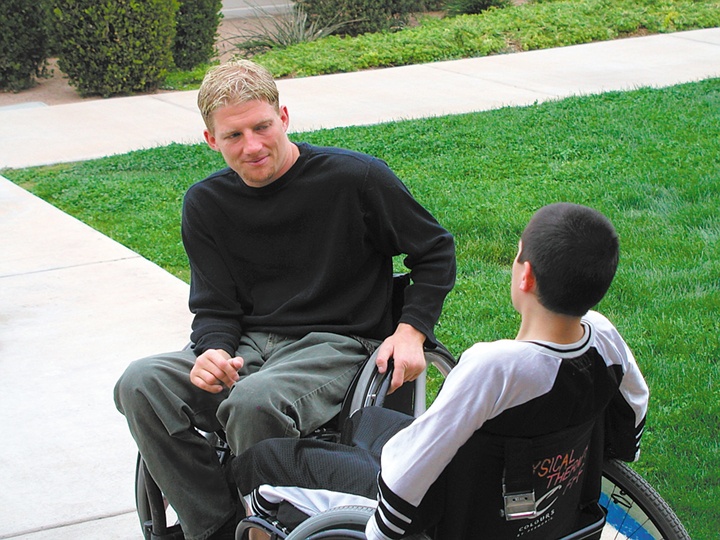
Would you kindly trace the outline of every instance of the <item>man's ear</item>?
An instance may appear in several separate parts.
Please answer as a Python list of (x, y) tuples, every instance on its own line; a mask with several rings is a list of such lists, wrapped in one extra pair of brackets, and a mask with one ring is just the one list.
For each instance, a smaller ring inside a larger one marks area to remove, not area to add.
[(203, 133), (206, 142), (210, 148), (216, 151), (220, 151), (219, 150), (215, 136), (207, 129), (205, 129)]
[(530, 261), (526, 261), (522, 263), (522, 268), (519, 286), (520, 290), (524, 292), (531, 292), (535, 287), (536, 282), (533, 270)]
[(283, 105), (279, 107), (279, 116), (285, 132), (287, 132), (289, 125), (290, 120), (289, 117), (289, 113), (287, 107)]

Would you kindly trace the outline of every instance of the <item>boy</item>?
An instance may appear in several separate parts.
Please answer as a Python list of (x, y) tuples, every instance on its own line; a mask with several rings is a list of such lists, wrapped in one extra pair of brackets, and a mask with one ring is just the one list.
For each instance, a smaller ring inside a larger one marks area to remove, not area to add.
[[(453, 540), (476, 537), (479, 526), (492, 538), (548, 538), (569, 526), (552, 522), (553, 512), (547, 512), (535, 522), (478, 522), (478, 505), (453, 506), (444, 499), (446, 484), (460, 501), (464, 472), (452, 468), (453, 459), (479, 440), (490, 440), (493, 436), (533, 438), (589, 423), (604, 426), (604, 456), (636, 460), (647, 408), (648, 389), (633, 356), (614, 326), (603, 316), (590, 310), (603, 298), (615, 275), (619, 251), (617, 234), (608, 219), (595, 210), (577, 204), (557, 203), (541, 208), (524, 228), (512, 269), (511, 299), (522, 320), (516, 339), (476, 344), (463, 354), (457, 367), (448, 376), (441, 392), (427, 412), (404, 427), (382, 446), (379, 471), (377, 509), (365, 528), (368, 539), (396, 539), (421, 530), (433, 529), (435, 537)], [(242, 494), (255, 488), (254, 496), (261, 506), (273, 503), (278, 491), (287, 500), (287, 485), (309, 488), (333, 486), (331, 476), (347, 466), (336, 465), (324, 475), (317, 469), (312, 482), (280, 480), (282, 473), (272, 470), (271, 443), (249, 451), (242, 461), (255, 464), (253, 469), (236, 468)], [(307, 489), (290, 502), (307, 514), (338, 504), (317, 498), (325, 493)], [(335, 459), (343, 455), (362, 481), (372, 472), (372, 466), (357, 467), (357, 456), (374, 452), (354, 448), (338, 453), (330, 449)], [(317, 453), (330, 448), (309, 448), (298, 454), (297, 463), (281, 463), (295, 471), (318, 460)], [(362, 500), (375, 496), (369, 489), (361, 493), (342, 485), (331, 489), (345, 492), (342, 504), (348, 504), (348, 491)], [(570, 466), (565, 465), (563, 482), (569, 490)], [(483, 452), (482, 444), (473, 447), (478, 453)]]

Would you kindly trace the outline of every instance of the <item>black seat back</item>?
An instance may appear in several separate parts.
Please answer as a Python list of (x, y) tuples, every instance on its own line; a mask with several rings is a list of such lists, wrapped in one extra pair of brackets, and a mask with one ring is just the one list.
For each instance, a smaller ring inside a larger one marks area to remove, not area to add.
[(444, 476), (445, 503), (439, 528), (439, 538), (475, 538), (480, 530), (484, 537), (500, 540), (521, 538), (525, 540), (563, 538), (592, 523), (597, 525), (594, 530), (600, 531), (604, 517), (598, 509), (602, 455), (598, 450), (595, 421), (531, 439), (501, 437), (477, 431), (458, 452), (446, 469)]

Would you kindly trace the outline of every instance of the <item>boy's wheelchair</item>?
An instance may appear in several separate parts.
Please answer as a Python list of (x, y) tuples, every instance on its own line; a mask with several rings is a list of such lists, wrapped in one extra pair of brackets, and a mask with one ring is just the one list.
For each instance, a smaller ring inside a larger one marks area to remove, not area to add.
[[(600, 538), (604, 540), (691, 540), (689, 535), (673, 511), (649, 483), (624, 463), (616, 460), (609, 460), (604, 463), (602, 474), (602, 491), (600, 503), (606, 514)], [(235, 540), (246, 540), (252, 528), (265, 532), (269, 540), (310, 540), (331, 539), (336, 540), (365, 539), (364, 531), (367, 522), (374, 512), (374, 508), (356, 506), (334, 508), (310, 518), (291, 531), (286, 530), (281, 524), (257, 517), (245, 518), (238, 527)], [(564, 537), (563, 540), (577, 540), (593, 537), (597, 532), (592, 522), (588, 528)], [(428, 535), (422, 533), (411, 536), (407, 540), (432, 540)]]
[[(558, 536), (540, 534), (541, 538), (564, 540), (622, 539), (641, 540), (690, 540), (688, 533), (673, 511), (649, 483), (625, 463), (616, 459), (602, 460), (601, 454), (594, 459), (589, 458), (586, 473), (593, 477), (597, 476), (597, 469), (593, 472), (591, 467), (601, 468), (601, 496), (598, 504), (594, 504), (577, 519), (578, 526), (571, 532)], [(253, 540), (257, 538), (276, 540), (364, 539), (365, 527), (375, 509), (363, 506), (340, 506), (310, 517), (291, 530), (276, 519), (260, 516), (248, 516), (239, 523), (235, 540)], [(539, 499), (535, 503), (533, 486), (527, 486), (527, 478), (509, 472), (506, 466), (502, 478), (509, 485), (512, 480), (518, 488), (504, 495), (504, 507), (494, 508), (487, 497), (477, 498), (491, 510), (483, 512), (489, 517), (494, 512), (504, 517), (506, 512), (514, 514), (507, 520), (530, 520), (542, 515), (553, 504)], [(483, 435), (476, 440), (474, 436), (464, 448), (467, 455), (456, 472), (448, 478), (447, 485), (462, 489), (463, 482), (472, 486), (476, 480), (464, 465), (477, 459), (477, 455), (483, 452), (483, 468), (488, 467), (486, 448), (495, 444), (502, 458), (500, 468), (512, 460), (514, 469), (527, 464), (516, 458), (517, 445), (508, 450), (507, 438)], [(598, 449), (594, 444), (599, 432), (586, 425), (568, 429), (559, 434), (533, 439), (533, 453), (537, 448), (546, 454), (532, 454), (533, 460), (538, 456), (551, 455), (559, 440), (566, 441), (564, 446), (575, 446), (576, 451), (584, 445)], [(379, 395), (373, 395), (365, 405), (382, 405), (382, 394), (388, 375), (380, 375), (376, 369), (367, 368), (371, 379), (367, 388), (379, 388)], [(431, 540), (432, 536), (424, 532), (407, 537), (411, 540)], [(478, 534), (477, 538), (497, 538), (484, 528)], [(263, 532), (262, 536), (251, 536), (255, 530)], [(440, 538), (451, 539), (455, 536), (444, 534)], [(555, 505), (552, 511), (563, 512)], [(498, 487), (498, 492), (506, 486)]]

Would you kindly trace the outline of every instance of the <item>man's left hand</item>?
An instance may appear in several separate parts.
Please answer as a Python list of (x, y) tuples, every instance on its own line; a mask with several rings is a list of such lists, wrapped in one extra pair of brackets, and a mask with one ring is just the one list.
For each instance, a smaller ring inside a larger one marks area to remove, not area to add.
[(379, 348), (376, 363), (380, 373), (386, 373), (389, 359), (393, 357), (394, 365), (394, 370), (389, 392), (393, 392), (405, 382), (415, 380), (425, 369), (426, 365), (423, 346), (426, 339), (424, 334), (409, 324), (400, 323), (394, 333), (383, 341)]

